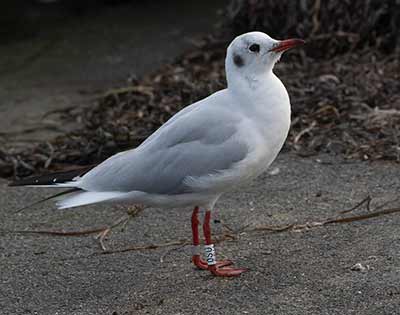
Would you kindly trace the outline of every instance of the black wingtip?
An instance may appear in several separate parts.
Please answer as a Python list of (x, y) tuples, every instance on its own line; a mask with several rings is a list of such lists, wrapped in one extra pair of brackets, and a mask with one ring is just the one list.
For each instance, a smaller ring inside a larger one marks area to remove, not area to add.
[(25, 178), (19, 180), (13, 181), (8, 184), (9, 187), (24, 186), (30, 185), (34, 186), (49, 185), (53, 185), (70, 181), (72, 181), (75, 177), (82, 176), (92, 169), (96, 165), (91, 165), (84, 167), (66, 171), (53, 172), (53, 173), (36, 176)]

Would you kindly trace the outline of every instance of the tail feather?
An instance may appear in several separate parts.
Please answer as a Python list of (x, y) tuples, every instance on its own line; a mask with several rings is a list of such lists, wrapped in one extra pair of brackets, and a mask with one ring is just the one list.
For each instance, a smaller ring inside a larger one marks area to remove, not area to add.
[(128, 193), (124, 192), (98, 192), (82, 191), (78, 192), (59, 201), (56, 204), (59, 209), (63, 209), (86, 205), (97, 203), (122, 197)]
[(68, 190), (67, 190), (53, 195), (40, 200), (25, 206), (17, 210), (16, 209), (16, 213), (19, 213), (26, 209), (30, 208), (37, 205), (49, 200), (51, 200), (64, 195), (73, 193), (81, 190), (78, 188), (73, 188)]
[(15, 212), (20, 212), (28, 208), (59, 197), (63, 197), (56, 204), (59, 209), (69, 208), (101, 202), (117, 198), (122, 198), (128, 193), (124, 192), (112, 192), (114, 191), (105, 192), (85, 191), (79, 187), (79, 178), (91, 170), (95, 165), (73, 170), (61, 172), (57, 172), (45, 175), (32, 177), (16, 181), (9, 184), (9, 186), (24, 186), (64, 188), (71, 188), (67, 190), (35, 202), (19, 209)]

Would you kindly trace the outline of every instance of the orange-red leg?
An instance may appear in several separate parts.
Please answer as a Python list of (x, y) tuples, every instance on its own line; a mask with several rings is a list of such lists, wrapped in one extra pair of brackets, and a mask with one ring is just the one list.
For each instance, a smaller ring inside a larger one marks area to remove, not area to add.
[(216, 262), (215, 257), (215, 253), (211, 238), (211, 227), (210, 229), (211, 212), (206, 210), (203, 226), (203, 231), (205, 239), (208, 269), (213, 275), (217, 276), (228, 277), (237, 276), (246, 271), (248, 269), (241, 268), (225, 267), (220, 265)]
[[(192, 228), (192, 232), (193, 242), (194, 252), (192, 256), (192, 261), (196, 267), (203, 270), (207, 270), (208, 266), (207, 262), (202, 259), (200, 255), (199, 244), (200, 246), (199, 236), (199, 232), (198, 227), (200, 223), (198, 219), (199, 207), (195, 207), (192, 213), (191, 224)], [(226, 260), (222, 261), (217, 262), (217, 265), (221, 267), (230, 265), (233, 262)]]

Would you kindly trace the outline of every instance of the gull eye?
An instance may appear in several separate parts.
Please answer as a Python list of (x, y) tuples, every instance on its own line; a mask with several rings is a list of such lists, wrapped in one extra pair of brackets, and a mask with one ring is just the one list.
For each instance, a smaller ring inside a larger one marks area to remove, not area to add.
[(253, 44), (249, 46), (249, 50), (252, 52), (258, 53), (260, 50), (260, 45), (258, 44)]

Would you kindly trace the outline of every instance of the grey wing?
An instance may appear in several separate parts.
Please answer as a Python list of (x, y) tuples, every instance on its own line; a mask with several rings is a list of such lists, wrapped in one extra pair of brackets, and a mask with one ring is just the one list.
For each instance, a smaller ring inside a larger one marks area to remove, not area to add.
[(248, 154), (248, 146), (236, 137), (239, 118), (225, 109), (213, 109), (211, 117), (204, 108), (199, 107), (159, 130), (144, 143), (136, 149), (115, 156), (107, 160), (85, 175), (82, 179), (81, 187), (88, 190), (101, 191), (142, 191), (147, 193), (164, 194), (178, 194), (194, 191), (189, 187), (185, 185), (185, 179), (217, 173), (229, 169), (236, 163), (244, 159)]
[(199, 101), (184, 108), (174, 115), (167, 121), (155, 132), (148, 137), (142, 144), (145, 144), (152, 141), (155, 138), (159, 136), (160, 132), (161, 132), (170, 125), (183, 116), (190, 113), (192, 111), (196, 109), (196, 108), (203, 102)]

